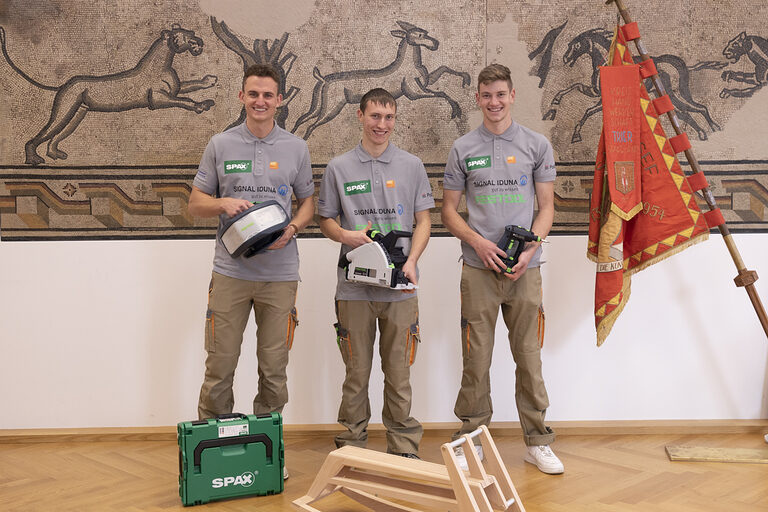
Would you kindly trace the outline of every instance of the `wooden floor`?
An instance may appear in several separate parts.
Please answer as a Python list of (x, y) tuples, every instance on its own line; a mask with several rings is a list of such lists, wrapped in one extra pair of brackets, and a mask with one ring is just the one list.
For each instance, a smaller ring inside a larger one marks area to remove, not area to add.
[[(562, 435), (553, 446), (565, 465), (566, 473), (558, 476), (543, 475), (533, 466), (522, 461), (524, 446), (519, 436), (494, 438), (527, 512), (608, 512), (636, 511), (651, 512), (768, 511), (768, 464), (669, 462), (665, 452), (665, 445), (686, 445), (760, 449), (766, 446), (761, 435), (751, 434), (717, 435)], [(178, 493), (178, 448), (174, 441), (30, 442), (0, 444), (0, 511), (143, 511), (183, 509)], [(197, 511), (240, 511), (263, 512), (292, 510), (291, 501), (305, 493), (326, 456), (333, 449), (332, 434), (286, 433), (286, 463), (291, 475), (281, 495), (247, 498), (212, 503), (185, 509)], [(420, 454), (424, 460), (441, 463), (440, 445), (448, 439), (428, 432), (423, 440)], [(353, 512), (368, 510), (342, 496), (319, 501), (316, 508), (338, 512)], [(368, 448), (384, 450), (386, 444), (382, 435), (373, 435)]]

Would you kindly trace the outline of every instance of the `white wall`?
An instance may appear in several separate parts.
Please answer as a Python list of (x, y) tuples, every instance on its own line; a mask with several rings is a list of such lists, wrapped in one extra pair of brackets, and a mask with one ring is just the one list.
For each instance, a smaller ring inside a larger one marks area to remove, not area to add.
[[(194, 417), (204, 361), (202, 336), (213, 241), (82, 241), (78, 242), (0, 242), (0, 428), (27, 428), (171, 425)], [(544, 290), (547, 327), (543, 359), (551, 404), (549, 420), (768, 419), (766, 400), (768, 344), (745, 292), (732, 284), (735, 269), (719, 235), (640, 273), (634, 278), (631, 299), (604, 346), (596, 349), (592, 312), (594, 265), (585, 258), (585, 236), (553, 236), (545, 251)], [(332, 327), (336, 245), (328, 240), (299, 240), (303, 278), (297, 299), (300, 319), (289, 367), (290, 402), (283, 413), (286, 424), (335, 423), (343, 370)], [(422, 343), (413, 371), (414, 416), (425, 422), (451, 422), (453, 405), (460, 378), (458, 242), (452, 238), (433, 238), (423, 258), (420, 296)], [(496, 421), (517, 421), (513, 397), (514, 365), (506, 345), (503, 322), (499, 322), (492, 378)], [(249, 325), (236, 381), (236, 410), (248, 413), (256, 385), (254, 325)], [(764, 276), (756, 285), (764, 301), (768, 302), (768, 235), (735, 235), (748, 267)], [(373, 422), (380, 422), (382, 373), (374, 370), (371, 389)]]

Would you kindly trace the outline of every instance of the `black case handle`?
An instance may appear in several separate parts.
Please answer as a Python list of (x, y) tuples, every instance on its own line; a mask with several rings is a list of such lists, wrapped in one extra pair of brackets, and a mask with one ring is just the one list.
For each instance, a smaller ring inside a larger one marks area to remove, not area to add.
[(201, 456), (204, 449), (233, 445), (238, 444), (255, 443), (259, 442), (265, 445), (267, 458), (271, 460), (273, 451), (272, 440), (265, 433), (260, 433), (243, 436), (238, 436), (216, 439), (204, 440), (199, 443), (194, 451), (193, 459), (195, 467), (199, 467), (201, 463)]
[(191, 422), (192, 426), (207, 425), (209, 419), (219, 420), (242, 419), (247, 419), (247, 415), (240, 413), (224, 413), (226, 414), (217, 415), (211, 418), (207, 418)]
[(215, 419), (219, 420), (238, 419), (247, 419), (247, 414), (232, 412), (234, 413), (227, 413), (215, 416)]

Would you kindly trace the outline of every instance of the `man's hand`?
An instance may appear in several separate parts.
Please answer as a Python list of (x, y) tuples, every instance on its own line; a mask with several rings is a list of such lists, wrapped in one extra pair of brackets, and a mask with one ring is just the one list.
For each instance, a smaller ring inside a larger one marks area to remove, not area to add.
[(216, 217), (223, 214), (231, 218), (251, 207), (252, 203), (244, 199), (228, 197), (218, 198), (212, 196), (202, 191), (193, 184), (188, 203), (188, 210), (191, 215), (198, 217), (207, 218)]
[(369, 220), (366, 227), (360, 230), (343, 230), (342, 237), (342, 243), (352, 248), (353, 249), (373, 241), (367, 234), (368, 230), (370, 230), (372, 225), (371, 221)]
[(220, 211), (231, 218), (253, 206), (253, 203), (244, 199), (232, 198), (230, 197), (218, 198)]
[(526, 271), (529, 263), (538, 248), (539, 244), (532, 243), (528, 243), (527, 246), (519, 256), (517, 262), (512, 268), (512, 273), (505, 274), (506, 277), (513, 281), (517, 281)]
[(268, 250), (276, 250), (285, 247), (288, 243), (296, 234), (295, 225), (289, 224), (284, 230), (281, 237), (276, 241), (268, 247)]
[[(418, 284), (416, 269), (416, 261), (408, 260), (403, 264), (402, 271), (409, 281), (416, 285)], [(413, 289), (402, 290), (403, 293), (413, 294), (417, 290)]]
[(506, 257), (506, 253), (494, 243), (478, 235), (475, 239), (472, 240), (471, 245), (485, 266), (485, 267), (498, 273), (505, 271), (507, 268), (502, 259)]

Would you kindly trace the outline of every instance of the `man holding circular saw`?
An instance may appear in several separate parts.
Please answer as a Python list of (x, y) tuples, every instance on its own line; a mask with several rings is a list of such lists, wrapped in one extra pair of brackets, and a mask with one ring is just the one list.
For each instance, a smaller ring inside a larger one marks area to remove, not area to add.
[(362, 127), (362, 141), (352, 150), (331, 160), (328, 164), (321, 184), (318, 204), (319, 224), (324, 235), (342, 244), (336, 291), (337, 341), (346, 369), (338, 420), (348, 430), (335, 437), (337, 448), (346, 445), (365, 447), (370, 413), (368, 390), (377, 325), (380, 335), (379, 348), (385, 380), (382, 418), (387, 431), (387, 452), (416, 459), (423, 430), (421, 424), (410, 415), (411, 401), (410, 367), (414, 362), (419, 341), (418, 306), (415, 288), (418, 282), (417, 262), (429, 240), (431, 223), (429, 211), (434, 205), (431, 188), (421, 160), (390, 143), (389, 139), (395, 126), (396, 101), (385, 89), (373, 89), (362, 97), (357, 115)]

